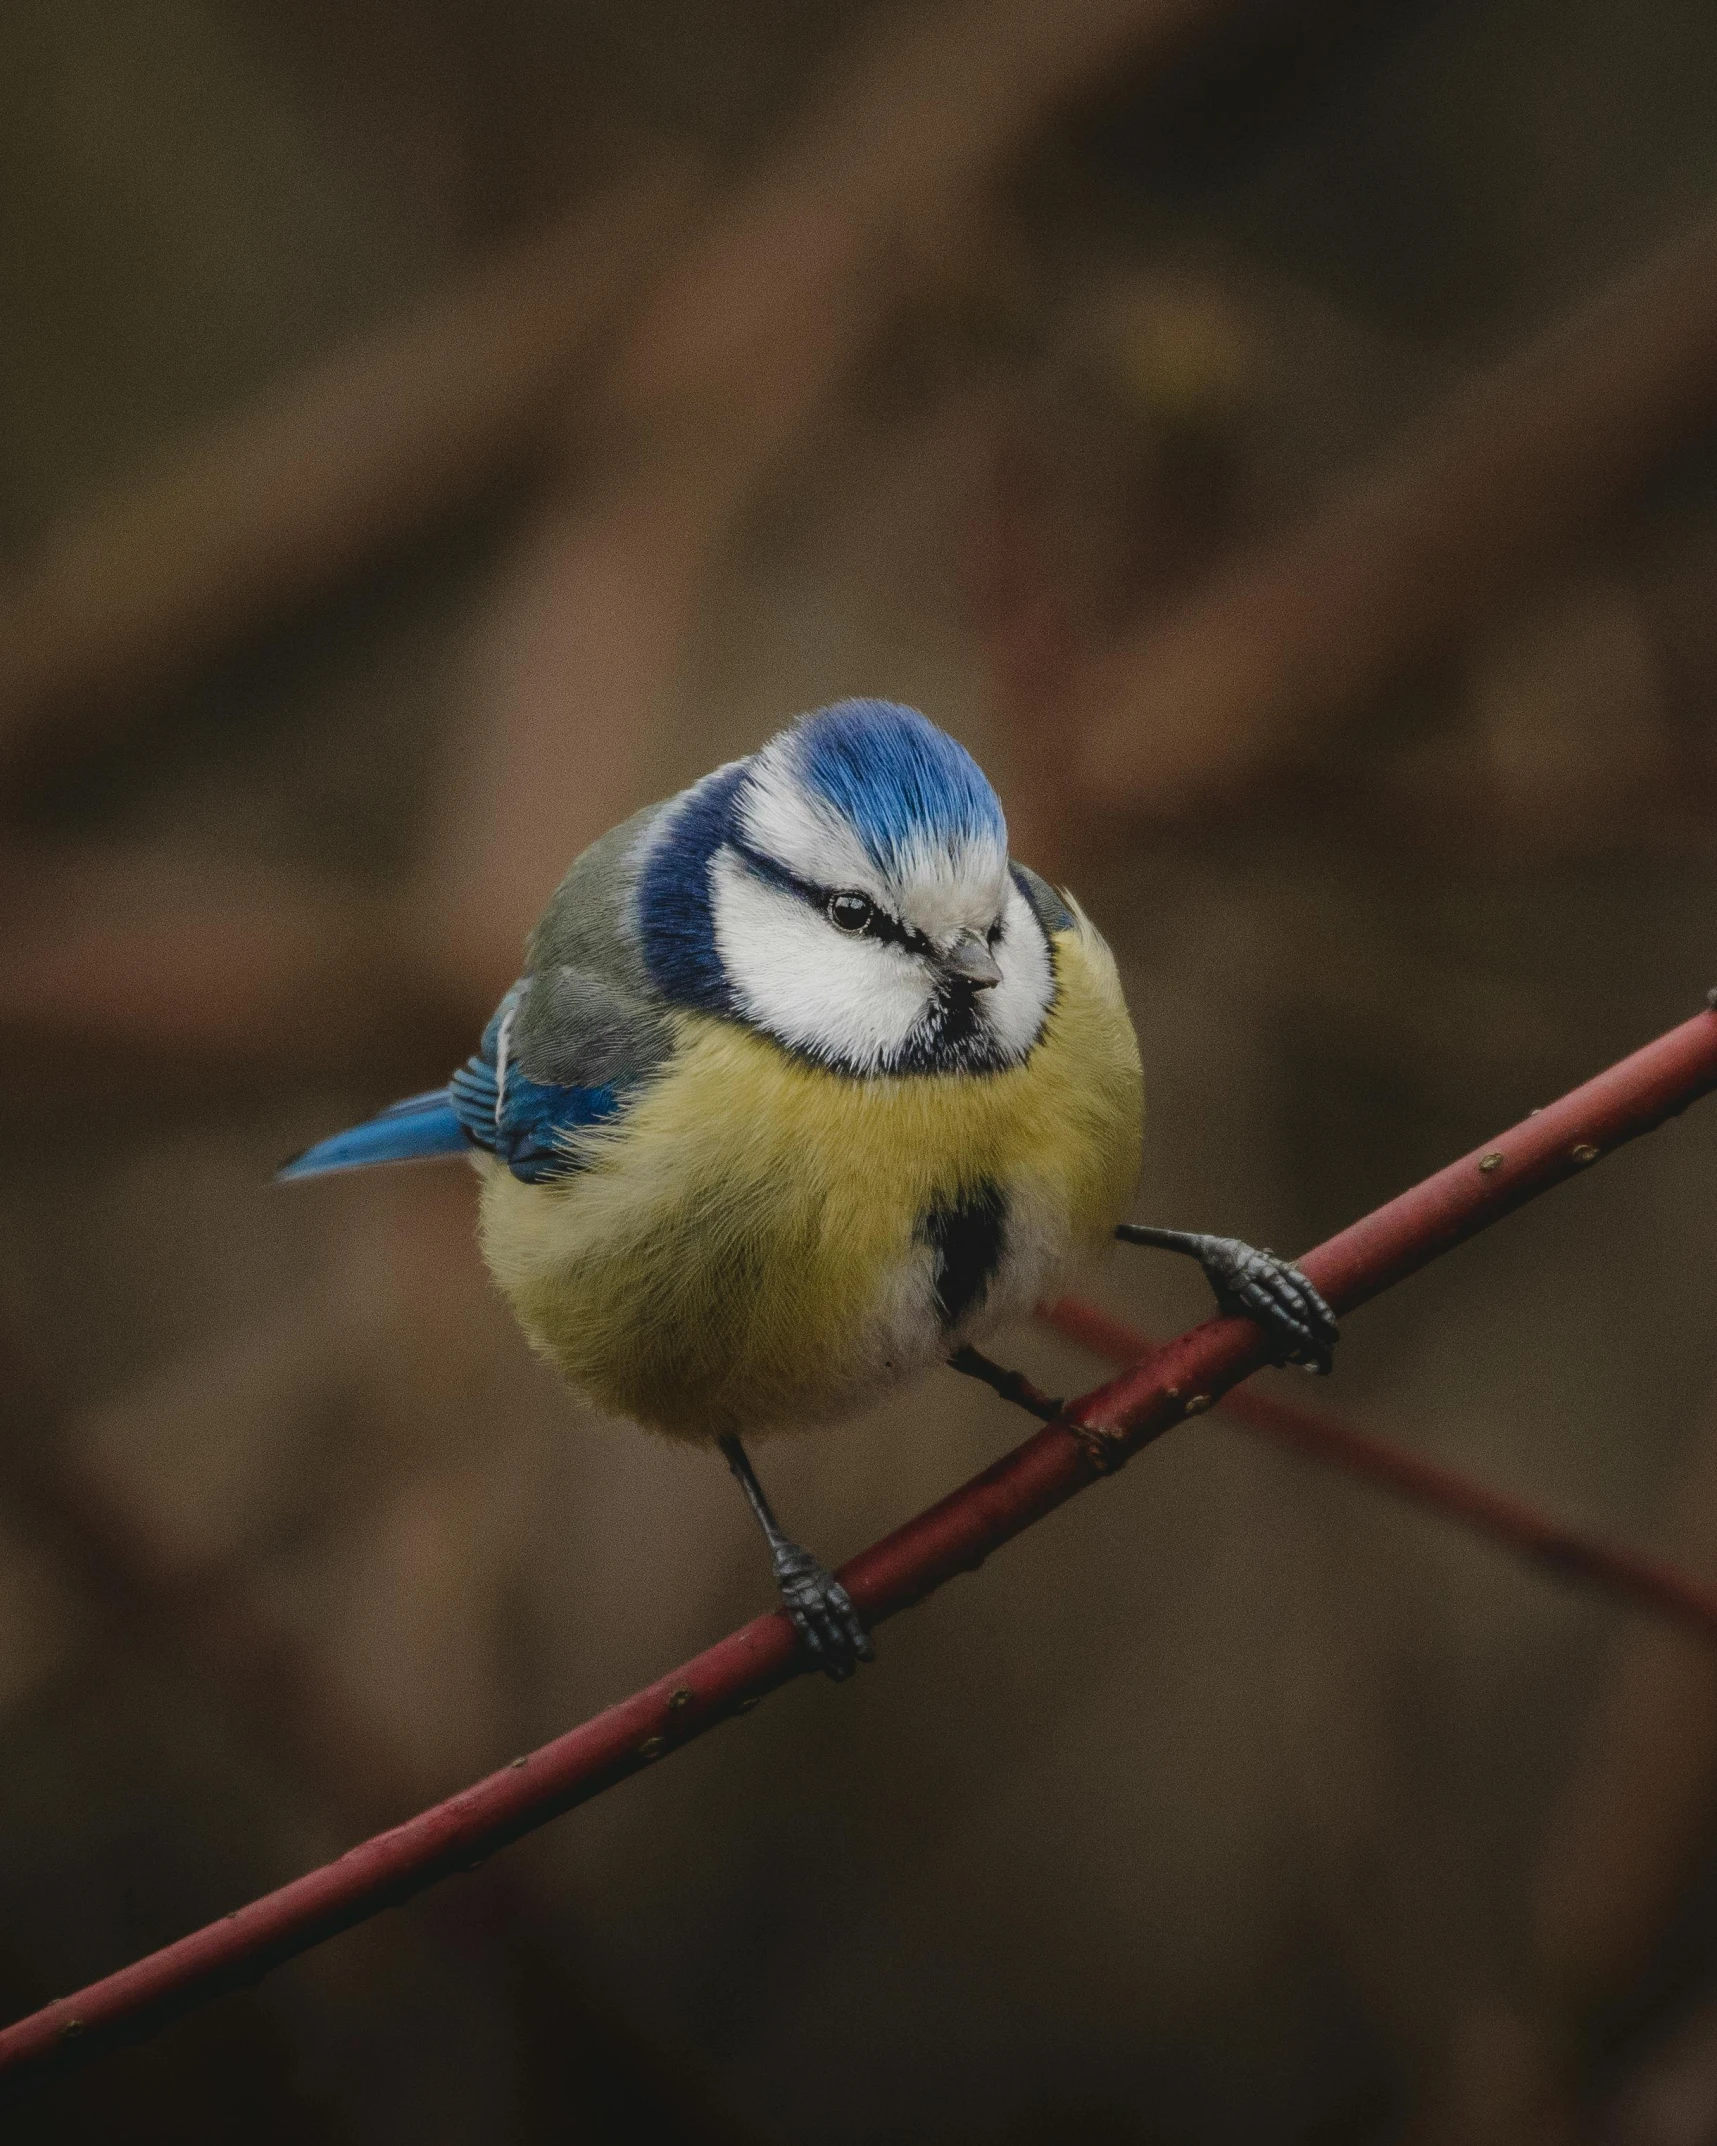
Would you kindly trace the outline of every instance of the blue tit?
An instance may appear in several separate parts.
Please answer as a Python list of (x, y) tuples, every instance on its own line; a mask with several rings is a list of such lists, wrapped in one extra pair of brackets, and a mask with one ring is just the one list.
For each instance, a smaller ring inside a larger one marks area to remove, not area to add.
[(450, 1083), (308, 1149), (281, 1173), (289, 1178), (432, 1156), (468, 1154), (481, 1174), (480, 1235), (486, 1263), (533, 1346), (598, 1407), (674, 1437), (720, 1447), (761, 1524), (784, 1601), (812, 1656), (839, 1677), (871, 1648), (845, 1590), (778, 1526), (740, 1437), (834, 1421), (934, 1363), (993, 1373), (972, 1345), (989, 1328), (1026, 1314), (1124, 1230), (1200, 1258), (1224, 1306), (1259, 1317), (1280, 1357), (1327, 1364), (1334, 1323), (1297, 1271), (1233, 1241), (1121, 1225), (1141, 1161), (1142, 1087), (1138, 1047), (1110, 951), (1074, 902), (1010, 859), (1001, 804), (971, 756), (916, 711), (886, 702), (853, 699), (808, 715), (755, 751), (614, 828), (575, 861), (528, 940), (526, 972), (504, 996), (475, 1054)]

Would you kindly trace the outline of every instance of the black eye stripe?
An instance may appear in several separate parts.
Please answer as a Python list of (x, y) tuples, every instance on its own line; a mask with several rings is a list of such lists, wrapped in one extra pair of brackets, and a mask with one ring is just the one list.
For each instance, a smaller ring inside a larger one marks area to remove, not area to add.
[[(779, 862), (737, 838), (730, 838), (730, 847), (755, 876), (827, 914), (836, 899), (855, 896), (856, 890), (825, 887), (804, 879)], [(928, 955), (934, 952), (928, 936), (911, 929), (877, 905), (870, 896), (856, 896), (870, 904), (871, 914), (860, 930), (849, 930), (849, 936), (870, 938), (901, 946), (910, 952)]]
[(897, 944), (914, 953), (928, 955), (934, 952), (929, 939), (924, 935), (907, 927), (886, 912), (876, 909), (864, 935), (892, 944)]

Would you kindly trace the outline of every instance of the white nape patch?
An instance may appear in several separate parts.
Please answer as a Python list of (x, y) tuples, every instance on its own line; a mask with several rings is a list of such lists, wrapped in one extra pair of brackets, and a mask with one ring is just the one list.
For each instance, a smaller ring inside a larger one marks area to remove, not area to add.
[(842, 933), (816, 908), (792, 892), (759, 879), (732, 850), (722, 849), (711, 863), (712, 914), (718, 955), (745, 1019), (785, 1044), (861, 1073), (879, 1070), (900, 1054), (934, 998), (934, 983), (922, 959), (897, 944)]
[(1013, 1061), (1023, 1058), (1037, 1040), (1054, 992), (1054, 975), (1051, 953), (1045, 934), (1024, 895), (1010, 877), (1001, 933), (990, 949), (1002, 972), (1001, 981), (980, 998), (981, 1011), (1003, 1053)]

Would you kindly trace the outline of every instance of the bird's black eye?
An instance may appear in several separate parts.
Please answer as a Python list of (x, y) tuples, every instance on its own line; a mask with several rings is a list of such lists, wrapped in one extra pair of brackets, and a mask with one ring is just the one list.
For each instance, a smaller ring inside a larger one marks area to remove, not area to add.
[(871, 927), (876, 917), (875, 905), (862, 894), (851, 892), (839, 892), (829, 898), (827, 910), (830, 921), (844, 933), (861, 934)]

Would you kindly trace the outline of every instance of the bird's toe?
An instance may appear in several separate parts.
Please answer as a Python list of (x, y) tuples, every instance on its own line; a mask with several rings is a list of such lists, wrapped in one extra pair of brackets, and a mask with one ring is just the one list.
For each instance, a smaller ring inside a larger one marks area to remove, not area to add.
[(1333, 1351), (1340, 1329), (1330, 1306), (1304, 1272), (1270, 1252), (1233, 1240), (1217, 1240), (1217, 1246), (1205, 1267), (1222, 1308), (1253, 1319), (1264, 1330), (1271, 1343), (1272, 1360), (1280, 1364), (1294, 1364), (1323, 1376), (1333, 1368)]
[(821, 1563), (800, 1549), (778, 1565), (777, 1576), (783, 1602), (815, 1665), (833, 1680), (843, 1681), (852, 1675), (860, 1662), (874, 1659), (874, 1647), (846, 1590)]

